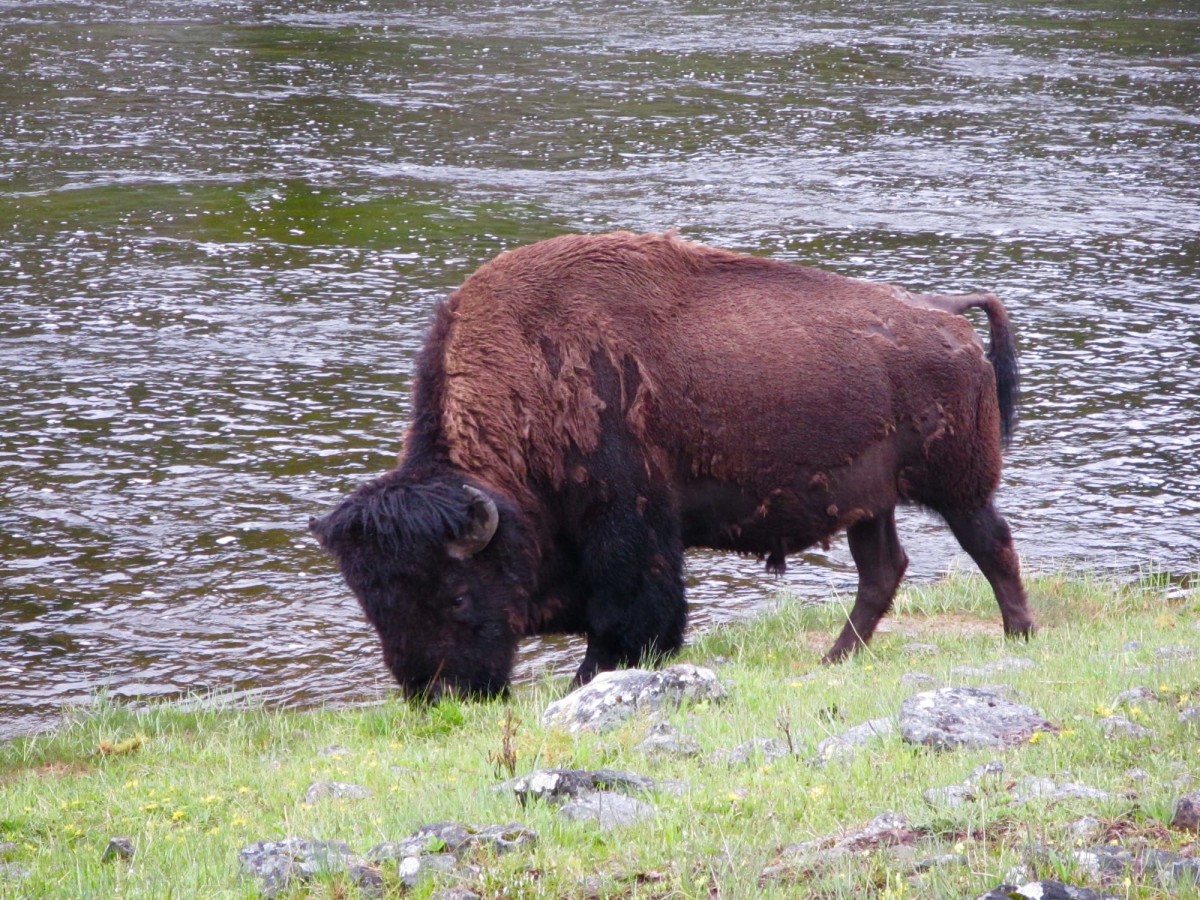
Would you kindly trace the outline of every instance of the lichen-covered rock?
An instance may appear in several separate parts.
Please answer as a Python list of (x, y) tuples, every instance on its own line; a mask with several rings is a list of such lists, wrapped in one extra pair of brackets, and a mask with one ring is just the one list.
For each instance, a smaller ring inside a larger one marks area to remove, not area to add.
[(6, 862), (0, 862), (0, 883), (19, 881), (29, 877), (30, 872), (26, 869), (14, 863)]
[(1139, 686), (1120, 692), (1114, 700), (1113, 706), (1123, 706), (1128, 707), (1141, 705), (1157, 701), (1159, 695), (1152, 689), (1145, 686)]
[(1117, 900), (1117, 898), (1099, 893), (1089, 888), (1075, 887), (1058, 881), (1045, 880), (1029, 882), (1023, 885), (1003, 884), (980, 896), (975, 900), (1020, 900), (1024, 898), (1031, 900)]
[(1179, 798), (1176, 804), (1171, 825), (1175, 828), (1192, 831), (1200, 831), (1200, 792), (1194, 792)]
[(849, 759), (872, 742), (888, 737), (895, 731), (895, 722), (890, 718), (877, 718), (856, 726), (842, 733), (822, 740), (817, 746), (815, 758), (811, 761), (813, 765), (823, 766), (835, 759)]
[(108, 862), (119, 859), (126, 860), (132, 859), (135, 853), (135, 848), (131, 839), (122, 837), (113, 837), (109, 842), (102, 856), (102, 862)]
[(722, 751), (714, 756), (718, 761), (722, 761), (731, 767), (745, 765), (751, 763), (770, 763), (788, 757), (790, 752), (786, 743), (781, 740), (766, 738), (756, 738), (741, 744), (729, 751)]
[(496, 791), (512, 791), (523, 805), (530, 799), (558, 802), (602, 790), (630, 793), (643, 792), (654, 790), (656, 782), (643, 776), (611, 770), (578, 770), (556, 769), (552, 770), (538, 770), (503, 783), (497, 787)]
[(448, 853), (460, 857), (478, 848), (484, 848), (500, 853), (529, 848), (535, 845), (538, 838), (536, 833), (518, 824), (494, 825), (481, 828), (457, 823), (439, 823), (424, 826), (404, 840), (383, 842), (375, 845), (367, 854), (368, 859), (375, 862), (402, 861), (407, 858)]
[(1110, 799), (1110, 795), (1106, 792), (1086, 785), (1070, 782), (1057, 782), (1050, 778), (1031, 776), (1021, 780), (1013, 791), (1014, 803), (1021, 804), (1036, 800), (1051, 803), (1076, 799), (1103, 801)]
[(878, 816), (863, 828), (843, 835), (835, 835), (785, 847), (780, 852), (781, 859), (828, 860), (854, 853), (874, 850), (884, 847), (912, 844), (923, 835), (911, 826), (907, 818), (898, 813), (888, 812)]
[(693, 738), (681, 734), (668, 723), (663, 722), (655, 725), (644, 740), (638, 745), (637, 750), (644, 755), (652, 757), (692, 757), (700, 754), (701, 750), (700, 744)]
[(924, 791), (922, 797), (926, 804), (935, 809), (944, 809), (957, 808), (976, 801), (978, 794), (973, 786), (965, 785), (952, 785), (943, 787), (931, 788)]
[(657, 671), (633, 669), (600, 673), (593, 681), (550, 705), (542, 716), (544, 726), (565, 729), (573, 733), (582, 731), (603, 732), (616, 727), (635, 714), (653, 713), (663, 709), (677, 707), (685, 702), (718, 701), (725, 697), (725, 690), (712, 670), (688, 664), (680, 664)]
[(403, 884), (407, 887), (412, 888), (429, 879), (451, 874), (455, 872), (458, 864), (457, 858), (453, 855), (448, 853), (436, 853), (407, 857), (401, 860), (397, 869), (398, 876)]
[(653, 817), (656, 813), (655, 808), (649, 804), (624, 794), (607, 791), (599, 791), (582, 796), (563, 805), (560, 809), (560, 814), (570, 820), (580, 822), (593, 822), (605, 831), (633, 825)]
[(1010, 700), (991, 690), (957, 687), (925, 692), (911, 696), (903, 702), (900, 715), (901, 736), (905, 741), (939, 750), (986, 747), (1004, 749), (1025, 743), (1037, 731), (1056, 731), (1053, 725), (1031, 708)]
[(1159, 662), (1167, 663), (1181, 661), (1190, 661), (1196, 658), (1196, 650), (1187, 646), (1178, 645), (1174, 646), (1159, 647), (1155, 651), (1155, 656)]
[(1100, 719), (1099, 723), (1104, 734), (1108, 739), (1123, 738), (1142, 739), (1152, 737), (1154, 733), (1149, 729), (1135, 723), (1126, 718), (1119, 716), (1110, 716)]
[(1094, 816), (1084, 816), (1068, 824), (1068, 833), (1078, 842), (1084, 843), (1096, 840), (1104, 833), (1104, 827), (1102, 822)]
[(239, 859), (246, 872), (258, 880), (266, 897), (273, 897), (299, 882), (307, 881), (319, 873), (345, 871), (357, 880), (371, 870), (364, 860), (352, 853), (348, 845), (339, 841), (320, 841), (297, 838), (286, 838), (279, 841), (264, 841), (248, 845), (239, 852)]

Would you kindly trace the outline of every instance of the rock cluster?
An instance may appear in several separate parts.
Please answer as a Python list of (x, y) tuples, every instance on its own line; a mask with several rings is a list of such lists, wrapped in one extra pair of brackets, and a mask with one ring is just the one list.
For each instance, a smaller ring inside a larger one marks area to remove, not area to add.
[[(270, 898), (321, 872), (343, 872), (367, 895), (379, 895), (384, 888), (380, 868), (394, 866), (399, 881), (409, 889), (432, 877), (444, 884), (439, 899), (466, 900), (475, 896), (466, 885), (482, 875), (475, 852), (499, 853), (528, 850), (538, 836), (519, 824), (484, 827), (444, 823), (424, 827), (403, 840), (378, 844), (359, 857), (343, 842), (289, 838), (252, 844), (241, 851), (242, 864)], [(941, 753), (980, 748), (1007, 750), (1059, 729), (1037, 711), (1010, 698), (1005, 687), (935, 687), (907, 697), (896, 716), (873, 719), (824, 738), (806, 763), (817, 768), (848, 761), (877, 743), (894, 740)], [(700, 756), (700, 743), (661, 720), (661, 713), (689, 702), (719, 702), (727, 693), (711, 670), (688, 665), (656, 671), (630, 670), (601, 674), (589, 685), (550, 705), (542, 718), (547, 726), (573, 732), (603, 733), (641, 715), (652, 724), (638, 749), (649, 761)], [(565, 819), (609, 830), (633, 826), (655, 816), (654, 797), (680, 788), (634, 773), (603, 769), (543, 769), (503, 782), (495, 790), (513, 795), (520, 805), (548, 803)], [(849, 856), (877, 850), (898, 855), (912, 879), (938, 867), (967, 864), (961, 846), (953, 854), (900, 814), (888, 812), (858, 828), (780, 847), (760, 878), (768, 884)], [(1106, 829), (1100, 818), (1086, 816), (1069, 825), (1078, 849), (1065, 850), (1051, 862), (1073, 866), (1098, 885), (1113, 884), (1131, 873), (1149, 877), (1168, 890), (1184, 882), (1200, 886), (1200, 861), (1170, 851), (1102, 844)], [(976, 768), (962, 783), (929, 788), (922, 794), (929, 807), (945, 811), (988, 800), (1009, 804), (1114, 801), (1108, 792), (1058, 776), (1007, 777), (1004, 762), (996, 760)], [(1019, 867), (979, 900), (1020, 897), (1066, 900), (1105, 900), (1097, 890), (1037, 879), (1029, 868)], [(731, 766), (801, 760), (786, 726), (783, 737), (761, 737), (709, 754), (709, 760)], [(363, 800), (371, 795), (365, 787), (339, 782), (316, 782), (305, 792), (305, 803)], [(1100, 717), (1099, 726), (1109, 740), (1147, 740), (1154, 735), (1131, 719), (1111, 714)], [(1179, 798), (1171, 827), (1200, 833), (1200, 791)], [(952, 673), (957, 678), (992, 676), (1031, 667), (1029, 660), (1010, 659)], [(1167, 699), (1147, 687), (1121, 693), (1113, 703), (1137, 718), (1139, 704)], [(1180, 722), (1200, 721), (1200, 707), (1182, 711)], [(129, 854), (113, 847), (105, 858), (128, 858)], [(931, 678), (911, 681), (927, 687)]]
[(384, 886), (379, 866), (395, 862), (400, 881), (407, 887), (414, 887), (426, 878), (442, 876), (467, 879), (479, 875), (479, 870), (463, 861), (466, 856), (480, 848), (500, 853), (531, 848), (537, 842), (537, 835), (523, 826), (515, 824), (481, 828), (455, 823), (443, 823), (424, 827), (402, 841), (379, 843), (363, 856), (356, 855), (345, 842), (288, 838), (251, 844), (240, 851), (239, 858), (246, 873), (258, 881), (264, 895), (272, 898), (322, 873), (346, 873), (365, 896), (382, 896)]

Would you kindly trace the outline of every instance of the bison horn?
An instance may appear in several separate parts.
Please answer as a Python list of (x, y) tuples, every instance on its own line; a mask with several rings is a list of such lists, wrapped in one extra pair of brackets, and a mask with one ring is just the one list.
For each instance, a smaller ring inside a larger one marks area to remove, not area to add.
[(499, 514), (495, 501), (484, 492), (469, 485), (463, 485), (464, 489), (471, 498), (470, 510), (471, 520), (464, 534), (456, 540), (448, 543), (447, 552), (452, 558), (462, 561), (469, 559), (484, 549), (494, 536), (499, 524)]

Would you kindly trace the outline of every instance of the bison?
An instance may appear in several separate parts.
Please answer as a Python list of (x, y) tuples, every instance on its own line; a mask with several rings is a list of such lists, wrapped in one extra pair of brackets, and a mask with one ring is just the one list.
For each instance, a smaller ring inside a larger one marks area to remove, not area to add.
[[(396, 468), (362, 486), (309, 528), (333, 557), (380, 639), (385, 662), (408, 696), (433, 700), (446, 690), (480, 698), (506, 691), (520, 639), (538, 633), (584, 633), (588, 646), (574, 682), (582, 684), (601, 671), (660, 659), (680, 649), (688, 616), (681, 573), (685, 548), (703, 547), (759, 556), (773, 573), (784, 570), (786, 557), (845, 531), (858, 572), (856, 603), (825, 661), (836, 662), (867, 643), (892, 601), (907, 564), (893, 518), (898, 503), (918, 504), (938, 513), (992, 585), (1008, 635), (1028, 635), (1033, 628), (1010, 530), (992, 503), (1001, 473), (1001, 449), (1014, 425), (1018, 377), (1012, 332), (1003, 305), (993, 294), (932, 295), (840, 276), (811, 267), (728, 252), (666, 235), (613, 234), (560, 236), (502, 254), (476, 271), (438, 307), (416, 365), (412, 418)], [(983, 309), (991, 331), (987, 355), (962, 311)]]

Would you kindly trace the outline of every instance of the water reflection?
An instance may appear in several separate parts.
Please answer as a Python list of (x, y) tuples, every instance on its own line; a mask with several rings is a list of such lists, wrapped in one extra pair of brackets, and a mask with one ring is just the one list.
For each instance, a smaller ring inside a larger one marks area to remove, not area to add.
[[(1200, 552), (1200, 403), (1197, 298), (1200, 294), (1200, 117), (1196, 113), (1200, 16), (1164, 2), (1010, 9), (982, 3), (888, 4), (850, 13), (824, 4), (666, 2), (652, 7), (569, 0), (511, 4), (430, 2), (405, 11), (374, 3), (163, 2), (0, 4), (0, 342), (0, 737), (34, 727), (101, 688), (123, 699), (219, 689), (291, 704), (362, 698), (390, 689), (370, 636), (348, 594), (302, 530), (307, 517), (391, 463), (408, 413), (408, 373), (433, 301), (499, 249), (567, 230), (683, 228), (688, 236), (929, 290), (997, 289), (1020, 327), (1027, 404), (1001, 499), (1032, 568), (1083, 562), (1128, 571), (1153, 560), (1174, 572), (1191, 571)], [(854, 587), (848, 556), (838, 543), (772, 582), (753, 560), (699, 553), (688, 560), (696, 626), (710, 627), (763, 605), (783, 586), (814, 598)], [(915, 577), (934, 577), (956, 558), (954, 546), (931, 518), (912, 511), (900, 523)], [(578, 642), (537, 639), (522, 653), (521, 674), (573, 668)]]

